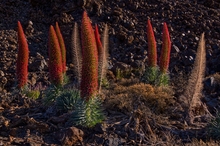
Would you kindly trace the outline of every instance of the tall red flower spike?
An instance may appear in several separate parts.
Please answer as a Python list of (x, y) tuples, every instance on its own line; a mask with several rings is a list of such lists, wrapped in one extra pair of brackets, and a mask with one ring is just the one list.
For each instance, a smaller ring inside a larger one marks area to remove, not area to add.
[(60, 48), (59, 42), (55, 31), (53, 26), (50, 26), (49, 33), (49, 45), (48, 43), (49, 49), (49, 71), (51, 83), (55, 85), (56, 86), (61, 86), (63, 82), (63, 76), (62, 67), (63, 69), (62, 62), (62, 58)]
[(97, 93), (98, 87), (98, 54), (95, 37), (94, 32), (94, 31), (90, 22), (90, 20), (86, 12), (84, 10), (82, 21), (81, 31), (82, 49), (82, 70), (81, 89), (81, 97), (83, 98), (87, 98), (87, 99), (92, 97)]
[(28, 75), (28, 65), (29, 51), (27, 41), (24, 34), (22, 27), (20, 22), (18, 20), (18, 49), (17, 66), (16, 71), (17, 75), (18, 85), (19, 88), (23, 88), (27, 83)]
[(148, 63), (150, 67), (156, 67), (157, 65), (157, 54), (156, 43), (154, 34), (150, 20), (148, 20), (147, 25), (147, 31), (148, 47)]
[(167, 25), (164, 21), (163, 30), (163, 34), (162, 38), (163, 36), (162, 41), (163, 41), (162, 44), (162, 49), (160, 57), (160, 62), (159, 67), (160, 65), (160, 70), (162, 73), (166, 73), (168, 70), (170, 59), (171, 44), (169, 32), (167, 26)]
[(55, 29), (56, 33), (59, 43), (61, 51), (62, 59), (63, 73), (67, 72), (66, 71), (66, 49), (65, 45), (64, 40), (59, 27), (58, 22), (56, 22)]

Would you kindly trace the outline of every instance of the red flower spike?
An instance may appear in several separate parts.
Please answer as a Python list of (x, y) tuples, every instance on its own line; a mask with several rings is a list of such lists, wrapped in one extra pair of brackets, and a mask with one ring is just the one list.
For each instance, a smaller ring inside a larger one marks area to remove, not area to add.
[(97, 23), (95, 26), (95, 36), (98, 52), (98, 56), (99, 66), (98, 64), (99, 68), (98, 66), (99, 70), (98, 72), (99, 76), (100, 77), (101, 77), (102, 67), (103, 61), (102, 63), (103, 57), (103, 48), (100, 38), (100, 34), (99, 33)]
[(18, 49), (17, 66), (16, 71), (17, 75), (18, 85), (19, 88), (23, 88), (27, 83), (28, 75), (28, 65), (29, 51), (27, 41), (20, 22), (18, 20)]
[(97, 23), (95, 26), (95, 34), (96, 42), (99, 56), (102, 52), (103, 54), (102, 42), (101, 44), (100, 35), (98, 29)]
[(58, 22), (56, 22), (55, 29), (56, 33), (59, 43), (61, 51), (62, 59), (63, 73), (67, 72), (66, 71), (66, 49), (65, 45), (64, 40), (59, 27)]
[(154, 34), (150, 20), (148, 20), (147, 25), (147, 31), (148, 47), (148, 63), (150, 67), (156, 67), (157, 65), (157, 56), (156, 43)]
[(87, 99), (92, 97), (97, 93), (98, 89), (98, 54), (95, 37), (94, 32), (94, 31), (90, 22), (90, 20), (86, 12), (84, 10), (82, 21), (81, 31), (82, 49), (82, 70), (81, 89), (81, 97), (83, 98), (87, 98)]
[(102, 43), (100, 39), (100, 35), (98, 30), (98, 26), (96, 23), (95, 28), (95, 35), (96, 41), (98, 52), (98, 73), (99, 83), (98, 81), (99, 87), (99, 93), (101, 89), (101, 84), (103, 77), (103, 72), (104, 74), (103, 68), (104, 60), (103, 62), (104, 56), (104, 52), (103, 48), (104, 49), (102, 45)]
[(63, 76), (62, 67), (63, 69), (62, 62), (62, 58), (60, 48), (59, 42), (55, 31), (53, 26), (50, 26), (49, 33), (49, 45), (48, 43), (49, 49), (49, 71), (51, 83), (57, 86), (61, 86), (63, 82)]
[(163, 36), (162, 41), (163, 41), (162, 45), (162, 49), (160, 57), (160, 69), (162, 73), (166, 73), (168, 69), (170, 60), (170, 56), (171, 46), (170, 36), (168, 30), (167, 25), (164, 21), (163, 30)]

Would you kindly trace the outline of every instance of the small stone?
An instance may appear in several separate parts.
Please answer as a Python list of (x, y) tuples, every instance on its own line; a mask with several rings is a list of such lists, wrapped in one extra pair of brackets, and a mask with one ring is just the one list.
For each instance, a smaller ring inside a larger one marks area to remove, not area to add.
[(97, 124), (94, 128), (95, 131), (101, 134), (105, 134), (103, 133), (107, 130), (106, 129), (103, 124)]
[(109, 70), (108, 69), (106, 76), (107, 74), (108, 79), (115, 80), (115, 76), (113, 72)]
[(211, 93), (215, 91), (217, 86), (216, 82), (214, 77), (211, 77), (207, 79), (204, 81), (204, 86), (206, 90), (206, 92)]
[[(0, 106), (0, 111), (3, 111), (4, 109), (4, 108)], [(1, 91), (1, 90), (0, 89), (0, 91)]]
[(113, 15), (119, 16), (122, 15), (122, 11), (119, 7), (119, 9), (115, 9), (113, 12)]
[(75, 127), (68, 127), (70, 128), (62, 129), (54, 135), (56, 136), (63, 146), (66, 145), (75, 145), (78, 143), (76, 142), (81, 142), (83, 141), (83, 137), (84, 135), (83, 131)]
[(44, 60), (46, 59), (36, 59), (36, 60), (32, 62), (29, 66), (30, 71), (43, 71), (47, 65), (46, 61)]
[(193, 57), (191, 56), (189, 56), (189, 60), (192, 61), (193, 59)]
[(38, 51), (36, 54), (36, 58), (39, 59), (44, 59), (44, 58)]
[(134, 38), (131, 34), (128, 38), (128, 43), (131, 44), (132, 44), (132, 43), (134, 39)]
[(141, 60), (135, 60), (135, 61), (131, 63), (131, 66), (135, 68), (142, 68), (143, 65), (144, 67), (144, 62)]
[(177, 51), (175, 52), (180, 52), (179, 48), (175, 45), (173, 45), (173, 48)]
[(0, 77), (0, 86), (4, 88), (4, 87), (8, 81), (6, 77), (2, 77), (1, 79)]
[(30, 81), (31, 85), (35, 85), (37, 81), (35, 77), (33, 76), (32, 76)]
[(117, 38), (122, 42), (127, 38), (127, 36), (126, 32), (122, 31), (117, 34)]
[(128, 68), (131, 66), (127, 64), (122, 62), (117, 62), (115, 65), (115, 67), (119, 69), (124, 70), (128, 69)]
[(0, 71), (0, 77), (3, 77), (5, 75), (3, 71), (1, 69)]
[(33, 31), (34, 33), (33, 22), (32, 21), (28, 21), (28, 25), (26, 29), (25, 30), (26, 35), (28, 35), (32, 36)]

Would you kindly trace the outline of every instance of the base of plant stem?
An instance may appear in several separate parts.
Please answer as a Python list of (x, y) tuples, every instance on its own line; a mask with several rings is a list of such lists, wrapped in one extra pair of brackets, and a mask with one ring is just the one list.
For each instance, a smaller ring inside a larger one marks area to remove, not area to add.
[(158, 86), (165, 86), (169, 84), (169, 75), (168, 73), (164, 73), (160, 72), (159, 68), (157, 67), (148, 67), (145, 71), (141, 80), (142, 80), (142, 82), (153, 85)]
[(104, 116), (103, 111), (101, 107), (101, 103), (99, 99), (97, 97), (93, 97), (87, 100), (82, 100), (84, 99), (79, 100), (77, 104), (76, 103), (76, 107), (71, 115), (71, 123), (73, 123), (75, 125), (81, 125), (81, 126), (90, 128), (95, 126), (96, 124), (100, 123), (104, 120)]
[[(100, 94), (102, 87), (107, 88), (109, 87), (109, 83), (107, 79), (108, 78), (106, 78), (101, 79), (103, 80), (99, 79), (99, 91), (98, 91)], [(101, 80), (101, 81), (100, 82), (100, 80)]]
[(69, 82), (69, 78), (66, 74), (65, 72), (63, 75), (63, 85), (70, 83)]
[(56, 98), (60, 95), (63, 90), (63, 87), (62, 86), (58, 86), (52, 85), (46, 89), (43, 93), (43, 104), (45, 105), (49, 105), (55, 102)]
[(159, 72), (159, 68), (157, 67), (148, 67), (145, 71), (142, 78), (142, 81), (145, 83), (153, 85), (157, 85), (157, 81)]
[(72, 111), (75, 107), (78, 100), (80, 100), (80, 91), (78, 90), (71, 89), (71, 90), (66, 89), (68, 90), (63, 90), (61, 94), (57, 97), (55, 105), (56, 105), (57, 110), (62, 111), (60, 112), (65, 112)]
[(26, 85), (21, 88), (17, 90), (19, 91), (19, 92), (29, 98), (36, 99), (40, 96), (40, 90), (36, 89), (32, 89), (27, 86), (29, 85)]
[(168, 73), (160, 73), (158, 77), (158, 85), (161, 86), (167, 86), (169, 83), (170, 78)]
[(38, 90), (30, 90), (25, 93), (27, 97), (34, 99), (37, 99), (40, 95), (40, 91)]

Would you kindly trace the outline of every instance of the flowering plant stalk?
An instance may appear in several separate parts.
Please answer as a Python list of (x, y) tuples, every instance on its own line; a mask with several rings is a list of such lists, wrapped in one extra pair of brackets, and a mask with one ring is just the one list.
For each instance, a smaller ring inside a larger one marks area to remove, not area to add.
[(28, 75), (28, 65), (29, 51), (27, 41), (20, 22), (18, 20), (18, 50), (17, 65), (16, 69), (18, 85), (19, 88), (23, 88), (27, 85)]
[(62, 86), (63, 82), (63, 71), (62, 56), (61, 54), (59, 41), (53, 26), (50, 26), (49, 33), (49, 45), (48, 43), (49, 49), (49, 71), (50, 79), (51, 83), (55, 85), (56, 86)]
[[(102, 85), (105, 85), (102, 83), (106, 83), (105, 80), (106, 82), (105, 75), (106, 77), (107, 63), (107, 47), (106, 47), (108, 44), (105, 46), (103, 46), (101, 41), (100, 39), (100, 35), (98, 30), (98, 26), (96, 23), (95, 28), (95, 35), (96, 41), (98, 52), (98, 69), (99, 85), (99, 92), (100, 94)], [(105, 32), (107, 28), (107, 26), (105, 26), (105, 29), (103, 35), (103, 40), (105, 40), (106, 35)], [(104, 43), (108, 43), (104, 41), (103, 44)]]
[(85, 11), (84, 11), (82, 20), (81, 31), (82, 51), (82, 70), (81, 89), (81, 97), (83, 98), (87, 98), (87, 99), (92, 97), (95, 96), (98, 90), (98, 54), (95, 37), (94, 32), (94, 31), (90, 22), (90, 20)]
[(149, 67), (156, 67), (157, 65), (157, 54), (156, 43), (154, 34), (152, 26), (150, 20), (148, 20), (147, 25), (147, 32), (148, 48), (148, 63)]
[(101, 47), (101, 43), (95, 37), (94, 31), (90, 22), (90, 20), (85, 11), (83, 14), (81, 29), (82, 52), (82, 73), (80, 89), (80, 94), (81, 98), (76, 102), (76, 106), (73, 111), (70, 118), (71, 122), (75, 124), (76, 125), (80, 125), (86, 127), (92, 127), (101, 122), (104, 118), (103, 113), (101, 107), (101, 103), (97, 95), (98, 91), (98, 51), (96, 41), (98, 41), (98, 47)]
[(169, 65), (170, 59), (171, 44), (169, 32), (167, 26), (167, 25), (164, 21), (163, 29), (163, 33), (162, 40), (163, 44), (162, 45), (162, 49), (160, 57), (160, 62), (159, 67), (160, 65), (160, 71), (163, 73), (167, 73)]
[(168, 70), (170, 58), (171, 44), (170, 38), (167, 26), (167, 25), (164, 21), (163, 29), (163, 33), (162, 40), (163, 44), (162, 45), (162, 49), (160, 57), (159, 67), (158, 69), (157, 62), (157, 56), (156, 43), (155, 39), (154, 34), (150, 20), (148, 20), (147, 25), (147, 31), (148, 49), (148, 66), (145, 71), (142, 80), (147, 83), (155, 85), (160, 85), (158, 86), (164, 85), (168, 85), (169, 79)]
[(163, 29), (162, 42), (163, 42), (162, 45), (162, 49), (160, 57), (160, 61), (159, 65), (160, 69), (160, 75), (159, 77), (160, 81), (160, 85), (167, 85), (169, 81), (168, 69), (170, 60), (171, 44), (170, 37), (167, 25), (164, 21)]
[(150, 20), (148, 20), (147, 23), (147, 32), (148, 48), (148, 67), (145, 72), (144, 75), (145, 82), (151, 84), (157, 84), (157, 79), (159, 70), (157, 64), (157, 51), (155, 38), (152, 26)]
[(66, 69), (66, 49), (63, 37), (61, 33), (60, 28), (58, 24), (58, 22), (56, 22), (55, 27), (56, 34), (59, 42), (61, 52), (62, 60), (62, 70), (65, 75)]

